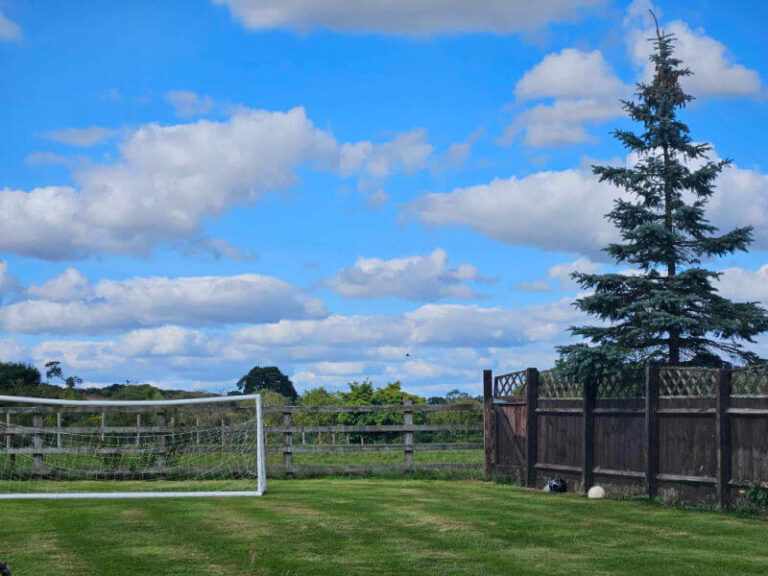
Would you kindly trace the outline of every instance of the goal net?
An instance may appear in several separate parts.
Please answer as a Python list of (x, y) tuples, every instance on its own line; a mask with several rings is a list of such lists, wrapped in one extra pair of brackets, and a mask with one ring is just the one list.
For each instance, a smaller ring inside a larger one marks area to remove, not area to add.
[(260, 394), (158, 401), (86, 401), (0, 396), (0, 498), (119, 498), (205, 496), (259, 496), (266, 490), (265, 444)]

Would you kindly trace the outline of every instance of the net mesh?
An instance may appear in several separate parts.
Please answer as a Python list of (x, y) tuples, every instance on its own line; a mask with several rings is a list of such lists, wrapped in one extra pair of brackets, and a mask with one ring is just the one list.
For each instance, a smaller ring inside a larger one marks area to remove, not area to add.
[(254, 400), (234, 401), (169, 407), (164, 406), (100, 407), (0, 406), (0, 494), (47, 494), (81, 492), (254, 492), (263, 490), (263, 454), (260, 413)]

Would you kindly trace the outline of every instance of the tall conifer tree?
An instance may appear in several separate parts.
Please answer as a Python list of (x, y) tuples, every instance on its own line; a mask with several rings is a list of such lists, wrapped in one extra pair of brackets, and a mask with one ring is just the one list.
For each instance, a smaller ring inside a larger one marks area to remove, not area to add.
[(752, 227), (740, 227), (721, 235), (705, 216), (705, 205), (712, 195), (718, 175), (730, 164), (730, 160), (709, 161), (710, 145), (694, 143), (685, 124), (678, 119), (677, 111), (693, 99), (681, 89), (680, 79), (691, 74), (674, 55), (674, 36), (660, 32), (657, 22), (652, 56), (655, 72), (651, 84), (638, 83), (635, 101), (622, 102), (630, 118), (643, 126), (638, 133), (618, 129), (612, 133), (637, 159), (627, 167), (593, 166), (595, 175), (627, 192), (615, 201), (613, 209), (606, 217), (619, 229), (621, 241), (605, 248), (620, 266), (631, 265), (633, 274), (573, 274), (583, 290), (593, 292), (575, 302), (579, 309), (602, 320), (601, 325), (570, 327), (570, 332), (591, 342), (561, 347), (562, 363), (574, 376), (597, 376), (600, 371), (651, 363), (669, 365), (687, 364), (717, 366), (728, 360), (751, 363), (759, 360), (755, 354), (744, 349), (743, 344), (768, 328), (767, 312), (755, 303), (735, 303), (721, 296), (713, 285), (720, 273), (703, 268), (703, 262), (738, 251), (746, 251), (752, 240)]

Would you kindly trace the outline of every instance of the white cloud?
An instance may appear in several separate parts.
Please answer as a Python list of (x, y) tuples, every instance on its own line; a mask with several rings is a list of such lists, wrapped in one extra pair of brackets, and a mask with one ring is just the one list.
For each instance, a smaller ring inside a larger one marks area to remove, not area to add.
[(0, 251), (52, 260), (80, 258), (95, 254), (129, 253), (146, 256), (160, 243), (176, 243), (200, 237), (205, 221), (214, 219), (234, 206), (253, 203), (267, 193), (290, 186), (297, 181), (296, 170), (310, 162), (316, 167), (350, 176), (358, 171), (381, 178), (396, 170), (414, 171), (424, 166), (432, 148), (426, 141), (423, 130), (400, 134), (391, 142), (338, 145), (332, 134), (315, 127), (301, 107), (285, 112), (273, 112), (240, 108), (225, 122), (202, 120), (193, 123), (164, 126), (153, 124), (141, 126), (119, 144), (120, 157), (114, 164), (87, 164), (73, 174), (76, 186), (36, 188), (29, 192), (0, 188)]
[[(466, 226), (487, 237), (507, 244), (535, 246), (544, 250), (580, 254), (601, 261), (608, 257), (600, 250), (618, 238), (615, 227), (603, 217), (612, 209), (614, 199), (620, 195), (620, 191), (606, 183), (600, 183), (589, 170), (572, 170), (539, 172), (523, 178), (497, 179), (488, 184), (456, 189), (449, 193), (434, 193), (423, 196), (405, 206), (404, 217), (415, 217), (426, 226)], [(768, 249), (768, 196), (764, 193), (768, 188), (768, 175), (733, 165), (725, 169), (716, 183), (716, 190), (707, 208), (707, 213), (713, 224), (725, 232), (737, 226), (752, 225), (755, 229), (755, 249)], [(711, 157), (716, 160), (718, 156), (712, 152)]]
[(738, 301), (758, 301), (768, 305), (768, 263), (756, 270), (752, 270), (741, 268), (729, 268), (722, 271), (722, 275), (716, 286), (723, 296)]
[(476, 268), (468, 264), (461, 264), (454, 268), (449, 265), (447, 252), (438, 248), (428, 255), (407, 257), (384, 260), (377, 258), (359, 258), (353, 266), (341, 269), (338, 274), (327, 283), (333, 290), (347, 297), (372, 299), (373, 298), (396, 297), (412, 300), (433, 300), (445, 298), (471, 298), (477, 296), (473, 289), (465, 284), (469, 281), (483, 280)]
[(0, 341), (0, 362), (21, 362), (26, 360), (27, 353), (23, 346), (13, 338), (2, 338)]
[(23, 35), (21, 28), (14, 22), (9, 19), (0, 11), (0, 41), (9, 41), (22, 39)]
[(419, 347), (515, 346), (541, 339), (549, 339), (559, 335), (563, 324), (576, 318), (579, 314), (570, 308), (570, 300), (564, 300), (552, 304), (518, 309), (490, 308), (473, 305), (443, 304), (427, 304), (404, 314), (388, 316), (332, 316), (319, 320), (285, 320), (272, 324), (242, 328), (231, 332), (231, 346), (247, 351), (251, 347), (261, 349), (271, 349), (304, 347), (314, 353), (321, 349), (333, 348), (346, 345), (359, 346), (362, 354), (369, 348), (393, 347), (413, 351)]
[(208, 276), (175, 278), (155, 277), (135, 278), (122, 281), (102, 280), (92, 286), (76, 270), (68, 269), (59, 277), (40, 286), (32, 286), (28, 292), (30, 299), (9, 304), (0, 309), (0, 322), (7, 333), (99, 333), (131, 328), (175, 324), (190, 326), (216, 326), (228, 324), (271, 322), (284, 318), (306, 318), (321, 317), (326, 314), (324, 304), (315, 298), (306, 297), (295, 287), (275, 278), (251, 274), (223, 277)]
[(502, 144), (510, 144), (520, 133), (524, 133), (522, 144), (533, 147), (555, 147), (575, 144), (593, 140), (586, 129), (588, 125), (601, 123), (621, 114), (619, 99), (629, 93), (629, 89), (617, 76), (598, 49), (590, 52), (569, 48), (558, 53), (549, 55), (522, 77), (515, 87), (515, 95), (518, 103), (534, 100), (553, 100), (552, 102), (540, 103), (519, 113), (514, 122), (507, 127), (501, 139)]
[(587, 258), (581, 257), (572, 262), (563, 263), (550, 267), (548, 271), (548, 277), (558, 282), (562, 288), (575, 288), (578, 286), (571, 276), (575, 272), (590, 274), (597, 272), (600, 268), (601, 264), (594, 262)]
[(605, 0), (541, 0), (535, 3), (524, 0), (478, 0), (471, 2), (460, 0), (369, 0), (365, 2), (350, 2), (346, 0), (327, 0), (320, 2), (313, 0), (212, 0), (216, 4), (225, 4), (241, 24), (252, 30), (283, 29), (303, 31), (321, 28), (353, 33), (375, 33), (416, 36), (446, 33), (463, 33), (486, 32), (505, 34), (536, 29), (553, 22), (569, 21), (576, 18), (581, 9), (603, 4)]
[(540, 63), (526, 73), (515, 86), (515, 95), (518, 100), (523, 101), (545, 98), (572, 99), (587, 98), (613, 98), (624, 91), (626, 87), (618, 78), (599, 50), (585, 51), (572, 48), (567, 48), (558, 53), (549, 54)]
[(184, 357), (195, 356), (199, 358), (209, 356), (215, 352), (215, 346), (203, 332), (188, 329), (177, 326), (164, 326), (159, 328), (135, 330), (128, 333), (121, 337), (117, 348), (121, 354), (128, 356), (146, 357), (173, 356)]
[(19, 287), (19, 283), (17, 278), (8, 271), (8, 262), (0, 259), (0, 301), (7, 294), (18, 289)]
[(175, 111), (176, 116), (185, 118), (206, 115), (214, 109), (214, 102), (209, 96), (200, 96), (194, 92), (183, 90), (168, 91), (165, 95), (165, 100), (173, 106)]
[(68, 166), (72, 165), (72, 159), (69, 157), (53, 153), (54, 152), (36, 152), (28, 154), (25, 160), (28, 166), (35, 167), (45, 165), (55, 165)]
[(46, 139), (53, 141), (77, 147), (91, 147), (102, 143), (118, 134), (119, 131), (96, 126), (85, 128), (70, 128), (49, 132), (45, 134)]
[[(532, 147), (557, 147), (595, 141), (587, 129), (589, 125), (603, 123), (622, 114), (620, 99), (629, 97), (632, 88), (620, 80), (599, 50), (588, 51), (569, 48), (548, 55), (520, 79), (515, 88), (516, 104), (539, 100), (546, 100), (519, 113), (500, 139), (500, 144), (510, 144), (523, 134), (522, 144)], [(681, 80), (684, 88), (697, 97), (728, 96), (759, 96), (763, 91), (762, 81), (758, 72), (733, 62), (724, 45), (705, 34), (702, 29), (692, 30), (685, 22), (675, 21), (663, 27), (665, 31), (674, 33), (676, 37), (676, 54), (695, 74)], [(630, 55), (637, 65), (643, 67), (642, 79), (649, 81), (653, 74), (653, 66), (648, 59), (653, 47), (648, 38), (654, 36), (653, 28), (648, 27), (650, 16), (647, 10), (653, 6), (646, 0), (637, 0), (628, 7), (625, 24)]]
[[(763, 85), (759, 72), (736, 63), (725, 45), (706, 34), (702, 28), (693, 29), (685, 22), (677, 20), (669, 23), (662, 23), (661, 28), (664, 32), (675, 34), (675, 54), (694, 74), (681, 80), (682, 87), (689, 93), (697, 97), (758, 97), (763, 91)], [(631, 26), (638, 22), (639, 27), (631, 28), (627, 37), (631, 56), (636, 64), (643, 67), (643, 81), (649, 81), (653, 75), (653, 64), (647, 60), (654, 46), (647, 39), (655, 36), (655, 30), (649, 25), (647, 8), (652, 7), (646, 0), (635, 1), (630, 8), (627, 21)]]
[(539, 104), (520, 113), (512, 124), (506, 128), (499, 143), (508, 144), (514, 141), (520, 133), (524, 134), (522, 141), (524, 145), (535, 148), (549, 147), (554, 148), (588, 142), (593, 142), (598, 139), (588, 133), (587, 126), (591, 124), (599, 124), (618, 116), (622, 110), (617, 98), (610, 101), (601, 101), (593, 99), (567, 100), (558, 100), (551, 104)]
[(62, 274), (40, 285), (32, 284), (27, 290), (27, 294), (32, 298), (38, 300), (46, 300), (52, 302), (71, 302), (81, 300), (90, 299), (93, 295), (93, 288), (89, 280), (75, 268), (67, 268)]
[(339, 168), (343, 175), (349, 175), (362, 172), (372, 177), (379, 178), (385, 177), (395, 170), (403, 170), (409, 173), (426, 168), (427, 160), (433, 152), (433, 147), (427, 140), (427, 132), (421, 128), (410, 131), (396, 134), (393, 140), (378, 144), (368, 141), (344, 144), (341, 146)]
[(497, 179), (489, 184), (457, 189), (447, 194), (434, 193), (426, 195), (406, 205), (406, 214), (413, 214), (424, 224), (430, 226), (464, 225), (483, 235), (507, 244), (531, 245), (547, 250), (594, 254), (615, 238), (615, 232), (602, 215), (608, 212), (616, 192), (611, 186), (599, 183), (590, 173), (580, 170), (566, 170), (558, 172), (540, 172), (523, 178)]
[[(302, 387), (325, 385), (339, 387), (352, 380), (370, 376), (379, 382), (402, 378), (410, 391), (423, 387), (448, 389), (480, 381), (480, 370), (506, 360), (514, 348), (523, 359), (528, 348), (563, 341), (566, 326), (583, 317), (565, 300), (547, 305), (515, 309), (491, 308), (461, 305), (426, 305), (407, 313), (384, 316), (332, 316), (318, 320), (287, 320), (215, 333), (174, 326), (134, 330), (115, 338), (101, 341), (83, 340), (48, 340), (34, 346), (24, 354), (39, 364), (52, 359), (63, 360), (67, 369), (92, 381), (122, 381), (128, 378), (135, 381), (186, 381), (183, 387), (221, 387), (227, 375), (231, 375), (230, 390), (236, 379), (256, 363), (279, 365), (286, 373), (294, 374)], [(507, 370), (514, 368), (506, 364), (501, 367)]]

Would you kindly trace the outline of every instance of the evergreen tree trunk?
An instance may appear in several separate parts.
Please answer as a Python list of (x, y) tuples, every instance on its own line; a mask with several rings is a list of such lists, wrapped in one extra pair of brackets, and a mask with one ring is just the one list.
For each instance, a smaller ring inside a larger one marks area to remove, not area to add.
[[(665, 206), (665, 228), (671, 241), (673, 235), (672, 212), (672, 192), (669, 177), (670, 165), (669, 146), (665, 143), (663, 147), (664, 163), (664, 184)], [(669, 356), (668, 365), (676, 366), (680, 363), (679, 340), (679, 330), (673, 327), (669, 331), (668, 351)], [(669, 254), (669, 258), (667, 262), (667, 271), (668, 283), (673, 279), (676, 274), (676, 256), (673, 244)]]

